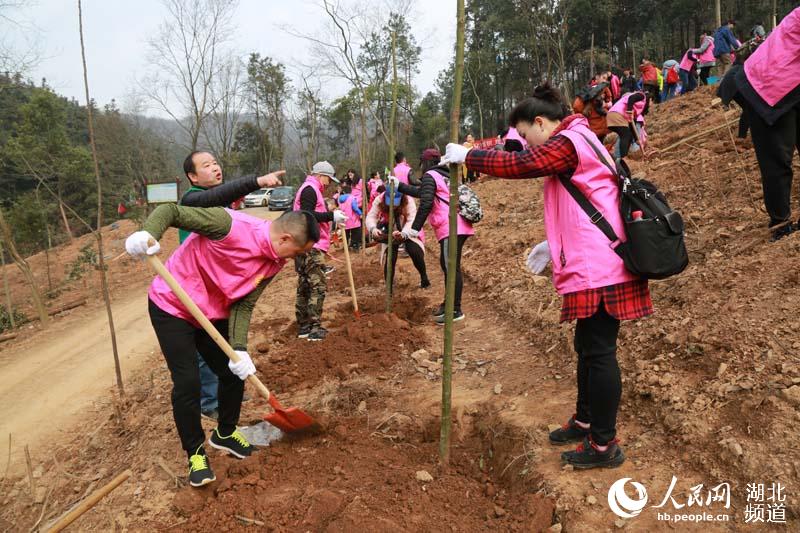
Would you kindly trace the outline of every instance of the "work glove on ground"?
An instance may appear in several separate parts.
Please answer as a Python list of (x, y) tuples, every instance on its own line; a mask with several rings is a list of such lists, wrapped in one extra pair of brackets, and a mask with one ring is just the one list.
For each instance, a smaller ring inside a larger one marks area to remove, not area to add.
[[(160, 249), (160, 245), (154, 237), (146, 231), (139, 231), (132, 234), (126, 239), (125, 246), (127, 253), (133, 256), (154, 255), (159, 253)], [(150, 241), (156, 242), (151, 246)]]
[(538, 275), (544, 270), (551, 260), (550, 250), (548, 242), (545, 240), (534, 247), (532, 251), (528, 256), (526, 262), (527, 267), (533, 274)]
[(447, 143), (445, 154), (441, 159), (440, 163), (441, 165), (454, 164), (462, 164), (464, 163), (470, 148), (454, 143)]
[(336, 224), (342, 224), (346, 222), (348, 217), (347, 216), (344, 212), (338, 209), (333, 211), (333, 219)]
[(248, 353), (249, 352), (237, 350), (235, 352), (239, 358), (239, 362), (234, 363), (232, 360), (228, 362), (228, 366), (233, 373), (242, 380), (246, 380), (249, 375), (256, 373), (256, 368)]

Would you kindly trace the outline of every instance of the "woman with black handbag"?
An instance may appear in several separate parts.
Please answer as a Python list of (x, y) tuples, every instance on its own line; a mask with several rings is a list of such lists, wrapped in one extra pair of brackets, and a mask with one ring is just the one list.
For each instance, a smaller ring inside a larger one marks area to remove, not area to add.
[[(569, 115), (560, 92), (545, 83), (534, 90), (533, 97), (520, 102), (511, 113), (509, 120), (532, 147), (522, 152), (467, 150), (459, 145), (449, 144), (442, 163), (465, 163), (468, 168), (502, 178), (522, 179), (544, 177), (544, 217), (547, 240), (534, 248), (528, 259), (528, 268), (539, 274), (552, 260), (554, 285), (563, 298), (561, 321), (577, 320), (574, 346), (577, 353), (577, 400), (575, 413), (562, 428), (549, 433), (552, 444), (582, 443), (573, 451), (562, 453), (562, 460), (578, 469), (619, 466), (625, 458), (617, 439), (616, 420), (621, 394), (621, 378), (616, 356), (617, 339), (621, 320), (641, 318), (653, 312), (647, 280), (631, 274), (609, 244), (608, 238), (595, 224), (604, 218), (619, 235), (625, 235), (620, 208), (620, 192), (617, 177), (607, 165), (611, 158), (589, 128), (588, 121), (581, 115)], [(597, 206), (598, 214), (590, 218), (562, 183), (561, 178), (571, 182)], [(600, 161), (598, 154), (606, 156), (607, 162)]]

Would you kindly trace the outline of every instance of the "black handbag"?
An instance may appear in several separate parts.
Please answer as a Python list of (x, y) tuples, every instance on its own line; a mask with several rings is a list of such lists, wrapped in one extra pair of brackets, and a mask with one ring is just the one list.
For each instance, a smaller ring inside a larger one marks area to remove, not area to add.
[[(618, 243), (613, 249), (619, 255), (630, 272), (645, 279), (662, 279), (681, 273), (688, 265), (689, 261), (684, 239), (684, 223), (681, 215), (670, 207), (665, 197), (654, 184), (645, 180), (631, 178), (629, 169), (621, 158), (616, 161), (616, 170), (612, 167), (604, 156), (591, 140), (582, 134), (599, 158), (618, 179), (621, 190), (620, 210), (627, 238), (623, 243), (604, 216), (568, 178), (563, 176), (559, 178), (562, 184), (593, 222), (612, 243)], [(640, 212), (641, 216), (633, 217), (634, 212)]]

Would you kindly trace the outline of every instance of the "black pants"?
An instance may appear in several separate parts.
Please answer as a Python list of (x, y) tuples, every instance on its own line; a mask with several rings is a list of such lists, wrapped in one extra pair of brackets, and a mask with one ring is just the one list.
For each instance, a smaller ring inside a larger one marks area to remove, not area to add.
[(346, 230), (346, 234), (348, 242), (349, 247), (357, 250), (361, 248), (361, 226), (357, 226), (359, 227), (348, 229)]
[(621, 378), (616, 356), (616, 347), (620, 321), (607, 313), (602, 303), (597, 312), (589, 318), (577, 320), (574, 343), (574, 347), (578, 356), (577, 373), (577, 384), (578, 390), (576, 408), (576, 417), (579, 421), (591, 424), (591, 434), (595, 444), (604, 445), (616, 437), (616, 418), (621, 396)]
[[(191, 456), (197, 448), (203, 444), (205, 436), (201, 423), (200, 398), (200, 377), (196, 353), (199, 353), (219, 379), (218, 394), (219, 430), (221, 435), (226, 436), (233, 432), (238, 424), (244, 387), (244, 382), (231, 372), (228, 366), (229, 359), (204, 330), (197, 328), (185, 320), (170, 315), (149, 300), (149, 312), (152, 324), (169, 369), (173, 383), (172, 398), (173, 415), (183, 449)], [(224, 338), (228, 338), (228, 320), (214, 321), (214, 325)]]
[[(465, 235), (458, 235), (457, 240), (457, 247), (455, 271), (456, 273), (456, 281), (454, 307), (455, 311), (461, 311), (461, 304), (463, 285), (463, 278), (461, 268), (461, 257), (464, 244), (469, 236)], [(440, 241), (440, 264), (442, 271), (445, 275), (445, 281), (448, 268), (448, 244), (449, 238), (445, 238)]]
[(706, 66), (708, 67), (701, 67), (700, 70), (700, 79), (701, 85), (708, 85), (708, 79), (710, 74), (711, 66)]
[(624, 158), (628, 155), (631, 145), (634, 140), (633, 132), (630, 126), (613, 126), (608, 128), (619, 136), (620, 152), (620, 157)]
[(752, 138), (761, 173), (765, 207), (770, 218), (770, 227), (786, 221), (791, 217), (791, 189), (793, 177), (792, 162), (795, 149), (800, 149), (800, 109), (795, 107), (782, 116), (776, 123), (770, 126), (754, 110), (748, 109), (747, 114), (750, 124)]
[(648, 95), (648, 97), (652, 103), (660, 103), (660, 93), (658, 84), (647, 84), (643, 84), (643, 89)]
[[(413, 264), (419, 273), (421, 282), (422, 283), (428, 280), (425, 261), (424, 252), (418, 244), (410, 240), (405, 240), (403, 246), (411, 259)], [(392, 265), (391, 266), (392, 278), (393, 284), (395, 279), (396, 263), (397, 263), (399, 247), (400, 243), (393, 243)], [(388, 272), (388, 264), (385, 264), (384, 273), (384, 278), (386, 279)]]

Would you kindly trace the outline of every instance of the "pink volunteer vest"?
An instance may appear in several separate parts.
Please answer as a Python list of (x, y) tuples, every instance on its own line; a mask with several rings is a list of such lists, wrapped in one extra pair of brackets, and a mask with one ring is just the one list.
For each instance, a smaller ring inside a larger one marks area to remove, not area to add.
[[(293, 207), (294, 210), (300, 210), (300, 198), (303, 191), (306, 187), (310, 187), (315, 191), (317, 200), (315, 207), (315, 212), (328, 212), (322, 193), (322, 186), (318, 180), (312, 176), (307, 176), (306, 180), (297, 191)], [(330, 246), (330, 232), (331, 222), (319, 223), (320, 233), (320, 240), (312, 247), (326, 253)]]
[(710, 45), (705, 52), (698, 56), (697, 57), (699, 62), (704, 63), (710, 62), (714, 62), (716, 59), (714, 55), (714, 44), (713, 37), (709, 36), (706, 36), (705, 40), (709, 40), (711, 41)]
[[(276, 255), (269, 237), (271, 222), (226, 209), (233, 219), (230, 232), (225, 238), (217, 241), (192, 233), (172, 255), (166, 263), (167, 268), (207, 317), (211, 320), (228, 319), (230, 306), (256, 289), (261, 282), (274, 276), (282, 269), (286, 261)], [(162, 310), (176, 317), (184, 319), (198, 327), (199, 325), (161, 277), (156, 277), (149, 288), (148, 297)]]
[(355, 197), (357, 202), (360, 201), (360, 197), (356, 197), (356, 196), (352, 194), (347, 195), (341, 195), (338, 200), (339, 209), (348, 217), (345, 223), (345, 229), (351, 229), (359, 227), (361, 226), (360, 218), (353, 208), (352, 203)]
[[(624, 116), (627, 110), (627, 106), (629, 98), (636, 93), (626, 93), (610, 108), (609, 112), (616, 112)], [(633, 111), (634, 117), (638, 118), (642, 113), (644, 109), (645, 105), (644, 100), (635, 103), (633, 107)]]
[[(449, 236), (449, 205), (441, 199), (449, 201), (449, 190), (446, 182), (443, 176), (434, 170), (430, 170), (426, 173), (435, 179), (436, 185), (436, 194), (431, 212), (428, 217), (428, 221), (434, 230), (437, 241), (441, 241)], [(457, 235), (474, 235), (474, 230), (471, 224), (465, 220), (459, 215), (457, 215)]]
[(775, 105), (798, 85), (798, 71), (800, 71), (800, 8), (796, 8), (785, 18), (746, 61), (744, 67), (747, 78), (753, 88), (766, 103), (771, 106)]
[(393, 175), (398, 178), (401, 183), (409, 184), (409, 178), (408, 178), (411, 168), (410, 166), (405, 163), (400, 163), (394, 167), (393, 171)]
[[(610, 241), (593, 223), (556, 177), (547, 177), (544, 183), (544, 217), (547, 239), (551, 252), (553, 272), (553, 282), (559, 294), (566, 294), (583, 290), (604, 287), (638, 279), (626, 269), (622, 260), (610, 247)], [(596, 139), (585, 119), (576, 119), (558, 134), (567, 137), (576, 148), (579, 163), (571, 180), (606, 218), (618, 236), (625, 237), (624, 228), (619, 209), (620, 193), (616, 178), (598, 158), (586, 139)], [(598, 149), (608, 157), (609, 163), (613, 164), (604, 147), (597, 142)]]

